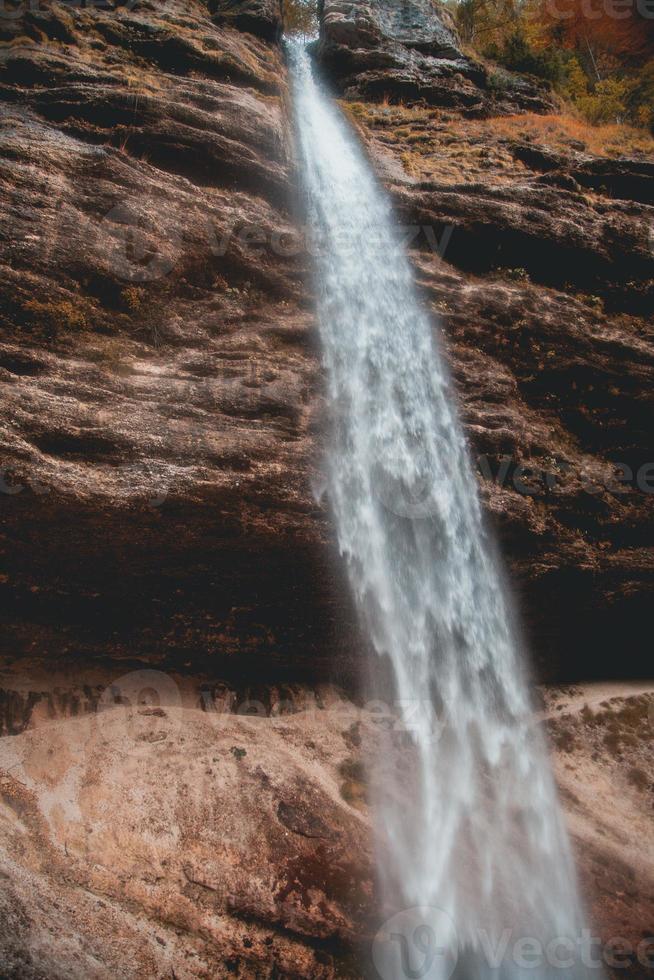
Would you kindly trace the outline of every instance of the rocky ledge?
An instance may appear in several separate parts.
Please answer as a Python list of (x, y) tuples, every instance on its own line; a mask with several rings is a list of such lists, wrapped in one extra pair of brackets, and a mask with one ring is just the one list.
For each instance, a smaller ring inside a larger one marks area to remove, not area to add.
[[(43, 709), (24, 733), (0, 739), (0, 964), (7, 980), (102, 980), (170, 977), (179, 980), (212, 980), (231, 977), (285, 980), (355, 980), (372, 975), (370, 945), (382, 918), (373, 874), (370, 815), (362, 775), (366, 754), (378, 747), (384, 721), (328, 688), (276, 693), (266, 711), (232, 711), (229, 691), (199, 687), (184, 677), (145, 671), (108, 682), (99, 672), (86, 678), (100, 692), (98, 710), (72, 717)], [(651, 748), (654, 690), (652, 685), (615, 683), (543, 690), (543, 719), (552, 740), (555, 766), (590, 915), (593, 959), (603, 955), (613, 980), (651, 979), (654, 845), (651, 811), (654, 766)], [(529, 818), (531, 800), (516, 800), (514, 819)], [(156, 704), (137, 697), (146, 688), (157, 690)]]

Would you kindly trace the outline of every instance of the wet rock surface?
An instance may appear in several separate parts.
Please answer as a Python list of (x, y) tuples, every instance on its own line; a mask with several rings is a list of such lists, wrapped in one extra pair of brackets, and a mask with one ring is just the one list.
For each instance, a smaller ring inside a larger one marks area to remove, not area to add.
[[(0, 72), (0, 381), (3, 409), (0, 430), (0, 593), (7, 611), (0, 652), (2, 972), (15, 980), (67, 977), (352, 977), (369, 934), (373, 888), (365, 788), (359, 784), (362, 734), (375, 730), (327, 680), (355, 687), (361, 650), (320, 492), (325, 410), (302, 228), (294, 206), (296, 180), (276, 3), (170, 1), (108, 10), (48, 6), (1, 25)], [(654, 578), (652, 555), (652, 242), (654, 182), (651, 159), (594, 153), (524, 112), (548, 102), (530, 83), (509, 79), (519, 96), (488, 86), (487, 70), (464, 57), (445, 13), (431, 18), (428, 4), (324, 2), (320, 56), (398, 209), (425, 299), (436, 317), (478, 467), (482, 498), (499, 538), (541, 677), (637, 675), (650, 669), (646, 637)], [(605, 938), (623, 930), (631, 903), (630, 938), (651, 926), (651, 868), (640, 867), (635, 837), (621, 844), (611, 802), (619, 798), (624, 827), (644, 828), (651, 775), (640, 737), (622, 729), (593, 701), (594, 722), (571, 695), (576, 760), (553, 725), (560, 780), (580, 851), (584, 884)], [(132, 709), (117, 677), (155, 667), (162, 675), (182, 700)], [(501, 126), (491, 114), (515, 111)]]
[[(462, 412), (477, 463), (481, 493), (501, 543), (541, 676), (612, 676), (619, 650), (620, 672), (646, 677), (650, 668), (638, 637), (644, 631), (653, 582), (650, 525), (653, 511), (651, 441), (654, 350), (651, 324), (654, 272), (651, 160), (599, 158), (569, 145), (557, 117), (516, 116), (504, 121), (462, 121), (459, 115), (423, 107), (381, 107), (368, 103), (344, 103), (379, 175), (392, 193), (425, 296), (441, 326), (439, 333), (449, 357)], [(582, 186), (584, 182), (600, 172), (600, 187)], [(544, 174), (543, 158), (552, 159), (553, 167)]]
[(339, 590), (321, 552), (327, 533), (310, 485), (314, 433), (320, 426), (320, 384), (303, 277), (300, 233), (291, 213), (293, 194), (283, 65), (279, 48), (231, 25), (224, 4), (215, 15), (200, 2), (107, 9), (53, 7), (25, 14), (0, 52), (2, 209), (0, 381), (4, 408), (0, 440), (2, 543), (7, 562), (0, 585), (12, 614), (3, 649), (11, 657), (37, 650), (52, 658), (134, 657), (162, 663), (213, 659), (220, 674), (248, 672), (243, 658), (256, 657), (260, 674), (329, 672), (333, 614), (327, 610)]

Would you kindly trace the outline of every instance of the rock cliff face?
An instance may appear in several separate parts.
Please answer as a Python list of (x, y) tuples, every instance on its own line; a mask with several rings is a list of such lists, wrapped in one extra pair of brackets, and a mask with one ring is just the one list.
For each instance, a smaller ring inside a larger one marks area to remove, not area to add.
[(552, 101), (545, 88), (525, 79), (496, 69), (492, 74), (483, 65), (464, 54), (451, 16), (446, 8), (429, 0), (409, 0), (399, 3), (394, 0), (320, 0), (320, 38), (317, 55), (324, 69), (342, 92), (349, 98), (385, 98), (394, 101), (423, 101), (429, 104), (455, 107), (469, 117), (521, 110), (541, 111), (552, 107)]
[[(203, 4), (171, 1), (161, 9), (138, 3), (112, 12), (51, 6), (3, 23), (2, 74), (2, 284), (0, 372), (6, 411), (1, 431), (4, 570), (0, 585), (12, 614), (3, 638), (6, 655), (68, 660), (119, 658), (165, 665), (195, 664), (233, 682), (252, 672), (260, 681), (351, 679), (357, 651), (348, 599), (330, 550), (325, 507), (316, 503), (324, 418), (301, 227), (292, 209), (295, 187), (282, 56), (273, 40), (281, 26), (275, 2)], [(616, 648), (632, 672), (644, 669), (644, 651), (624, 648), (623, 629), (643, 623), (652, 586), (650, 432), (652, 413), (652, 162), (597, 158), (511, 116), (506, 127), (423, 105), (351, 104), (356, 123), (406, 225), (425, 229), (411, 242), (428, 300), (442, 318), (470, 436), (482, 459), (482, 487), (497, 523), (544, 677), (610, 672)], [(451, 24), (424, 2), (403, 5), (332, 3), (323, 3), (321, 58), (338, 44), (354, 52), (349, 75), (357, 92), (368, 67), (358, 57), (421, 57), (443, 66), (459, 48)]]
[(301, 237), (290, 213), (291, 186), (285, 79), (280, 50), (240, 25), (266, 36), (280, 25), (277, 4), (219, 4), (214, 17), (200, 1), (102, 10), (60, 7), (26, 13), (1, 51), (3, 236), (0, 281), (2, 291), (0, 369), (4, 407), (1, 441), (4, 573), (1, 586), (13, 615), (3, 641), (10, 657), (26, 652), (57, 658), (130, 657), (155, 662), (199, 660), (226, 675), (238, 649), (237, 677), (249, 676), (242, 657), (256, 656), (256, 676), (309, 672), (325, 676), (331, 643), (330, 578), (323, 568), (324, 523), (310, 486), (312, 431), (320, 422), (319, 383), (300, 260)]
[[(481, 492), (500, 537), (543, 676), (612, 675), (619, 649), (622, 671), (646, 675), (648, 667), (637, 637), (644, 626), (653, 583), (650, 527), (654, 487), (651, 442), (654, 347), (650, 320), (654, 299), (654, 168), (651, 157), (596, 157), (565, 131), (559, 116), (539, 117), (514, 100), (514, 116), (472, 119), (452, 110), (453, 100), (424, 91), (431, 64), (443, 65), (436, 37), (458, 43), (446, 17), (437, 18), (430, 3), (395, 5), (323, 1), (322, 34), (316, 53), (337, 76), (348, 100), (344, 103), (380, 177), (394, 197), (427, 301), (441, 321), (465, 421), (479, 463)], [(389, 50), (421, 80), (415, 91), (394, 89), (395, 68), (383, 68)], [(507, 110), (489, 102), (482, 77), (470, 82), (483, 107), (480, 116)], [(377, 58), (378, 77), (389, 84), (370, 87), (370, 66)], [(402, 105), (378, 104), (377, 95), (403, 95)]]
[(169, 2), (100, 10), (53, 4), (2, 20), (0, 166), (1, 203), (0, 314), (2, 590), (7, 616), (0, 661), (0, 846), (3, 882), (0, 975), (15, 980), (163, 977), (342, 976), (368, 915), (372, 885), (365, 817), (340, 794), (355, 738), (341, 710), (328, 722), (329, 704), (352, 706), (315, 684), (338, 671), (342, 593), (330, 571), (325, 517), (314, 501), (310, 477), (320, 421), (320, 383), (303, 269), (302, 238), (292, 213), (293, 181), (278, 3)]
[[(16, 980), (68, 977), (356, 977), (370, 930), (373, 887), (367, 811), (360, 778), (362, 745), (375, 740), (375, 722), (351, 703), (361, 646), (333, 547), (326, 505), (317, 501), (326, 419), (290, 133), (279, 4), (274, 0), (144, 0), (111, 10), (44, 4), (0, 21), (0, 209), (0, 380), (4, 408), (0, 422), (1, 592), (8, 611), (0, 659), (0, 850), (5, 881), (0, 973)], [(317, 53), (397, 207), (427, 303), (439, 317), (489, 516), (498, 531), (542, 677), (565, 678), (646, 671), (648, 650), (637, 645), (653, 589), (651, 445), (654, 353), (651, 325), (654, 169), (650, 160), (596, 157), (544, 115), (551, 98), (531, 82), (495, 74), (464, 56), (448, 16), (426, 0), (324, 3)], [(583, 714), (583, 691), (569, 694), (552, 729), (562, 764), (568, 810), (584, 855), (583, 876), (605, 937), (625, 930), (627, 894), (638, 896), (630, 937), (649, 927), (654, 874), (647, 864), (635, 871), (636, 833), (624, 841), (611, 814), (611, 782), (634, 769), (645, 774), (624, 785), (624, 817), (642, 836), (654, 773), (628, 719), (647, 715), (649, 692), (613, 692), (616, 703)], [(615, 757), (593, 769), (606, 736)]]

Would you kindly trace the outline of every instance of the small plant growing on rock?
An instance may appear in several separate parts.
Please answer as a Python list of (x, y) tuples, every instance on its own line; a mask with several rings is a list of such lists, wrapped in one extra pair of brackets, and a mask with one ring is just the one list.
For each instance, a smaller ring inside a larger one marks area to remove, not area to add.
[(499, 97), (506, 95), (509, 90), (509, 80), (507, 74), (501, 71), (494, 71), (489, 74), (487, 80), (487, 85), (489, 92)]
[(357, 782), (363, 782), (365, 778), (365, 771), (362, 761), (350, 758), (340, 764), (339, 769), (339, 773), (344, 777)]
[(131, 313), (136, 313), (142, 308), (145, 298), (145, 291), (141, 288), (133, 286), (129, 286), (122, 290), (121, 295), (122, 302)]
[(554, 744), (558, 750), (567, 753), (572, 753), (576, 747), (576, 743), (574, 734), (569, 728), (562, 728), (553, 735)]
[(417, 167), (416, 154), (409, 152), (402, 153), (400, 158), (406, 172), (411, 176), (415, 176), (418, 171)]
[(363, 764), (360, 761), (350, 758), (341, 763), (338, 769), (340, 775), (345, 778), (340, 787), (340, 793), (342, 798), (351, 805), (358, 808), (362, 807), (366, 802), (365, 772)]
[(530, 282), (529, 272), (525, 268), (519, 267), (514, 268), (501, 268), (497, 270), (507, 278), (516, 282)]
[(31, 300), (24, 304), (24, 309), (28, 312), (50, 332), (57, 333), (62, 330), (84, 330), (88, 328), (88, 321), (86, 311), (68, 300), (53, 301), (48, 303), (37, 300)]
[(619, 755), (622, 747), (622, 743), (619, 731), (617, 728), (612, 728), (604, 735), (604, 744), (607, 749), (612, 755), (617, 756)]

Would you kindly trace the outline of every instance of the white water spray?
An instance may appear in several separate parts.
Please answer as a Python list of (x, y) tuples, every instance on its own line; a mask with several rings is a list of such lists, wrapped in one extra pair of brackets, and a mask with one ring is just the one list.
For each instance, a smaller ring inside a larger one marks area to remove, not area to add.
[[(426, 954), (415, 969), (402, 942), (391, 943), (376, 965), (384, 980), (404, 980), (407, 976), (444, 980), (452, 974), (457, 956), (464, 978), (584, 977), (577, 944), (583, 927), (571, 858), (543, 740), (536, 727), (503, 584), (483, 522), (474, 475), (450, 384), (429, 318), (421, 307), (389, 204), (340, 111), (316, 84), (305, 47), (289, 42), (299, 149), (315, 242), (319, 321), (335, 424), (328, 487), (341, 552), (345, 558), (356, 602), (377, 655), (390, 661), (398, 701), (412, 714), (411, 771), (399, 771), (406, 754), (385, 753), (374, 779), (378, 861), (389, 913), (419, 906), (420, 929), (407, 938)], [(514, 944), (531, 939), (550, 949), (539, 966), (526, 963)], [(428, 941), (435, 936), (457, 949), (428, 959)], [(453, 925), (443, 939), (442, 918)]]

